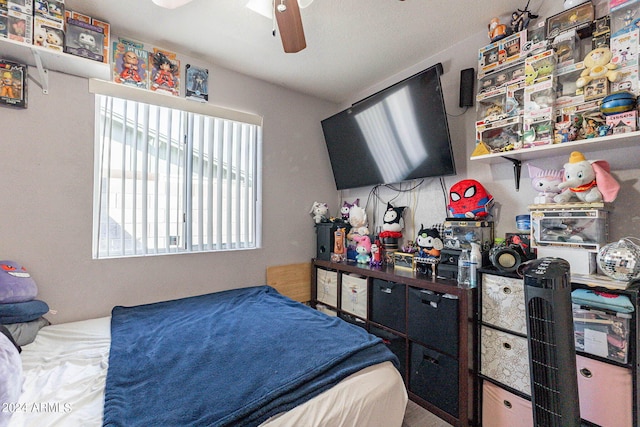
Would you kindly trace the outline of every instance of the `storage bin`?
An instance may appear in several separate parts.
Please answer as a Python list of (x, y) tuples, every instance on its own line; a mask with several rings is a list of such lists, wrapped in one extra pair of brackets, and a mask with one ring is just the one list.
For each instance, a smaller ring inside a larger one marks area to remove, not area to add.
[(317, 304), (315, 308), (319, 311), (323, 313), (329, 315), (327, 316), (337, 317), (337, 311), (323, 304)]
[(339, 313), (338, 317), (352, 324), (360, 327), (364, 329), (367, 329), (367, 325), (365, 321), (359, 318), (349, 314), (345, 313)]
[(455, 295), (437, 293), (433, 291), (409, 286), (408, 293), (408, 334), (409, 338), (450, 355), (457, 355), (459, 339), (458, 330), (458, 299)]
[(402, 333), (406, 333), (406, 285), (374, 278), (371, 289), (371, 303), (370, 320), (389, 328)]
[(602, 427), (631, 427), (633, 423), (633, 391), (631, 370), (578, 355), (576, 360), (580, 410), (581, 418)]
[(627, 363), (629, 346), (629, 322), (632, 315), (628, 313), (605, 312), (605, 311), (589, 307), (573, 304), (573, 314), (575, 345), (576, 350), (592, 354), (622, 363)]
[(520, 279), (490, 274), (483, 273), (481, 287), (482, 309), (482, 321), (497, 327), (525, 335), (527, 334), (524, 286), (524, 281)]
[(523, 393), (531, 396), (531, 390), (529, 366), (529, 354), (527, 338), (496, 330), (486, 326), (481, 326), (480, 363), (480, 372), (484, 375)]
[(406, 342), (405, 338), (380, 328), (374, 326), (370, 326), (370, 333), (381, 338), (386, 346), (398, 357), (400, 366), (399, 365), (399, 370), (404, 380), (406, 377), (406, 369), (407, 359)]
[(316, 269), (317, 300), (320, 302), (332, 307), (338, 307), (337, 298), (337, 281), (338, 274), (336, 271), (332, 271), (320, 268)]
[(455, 417), (458, 417), (458, 362), (454, 359), (442, 353), (427, 348), (415, 343), (411, 343), (411, 352), (409, 390), (423, 399), (433, 404), (439, 408)]
[(342, 274), (341, 310), (360, 317), (366, 319), (368, 306), (367, 301), (368, 297), (367, 286), (367, 279), (354, 275)]
[(533, 427), (533, 419), (532, 402), (507, 391), (488, 381), (483, 381), (482, 390), (482, 427)]
[(600, 209), (563, 209), (557, 208), (548, 210), (542, 209), (535, 209), (531, 210), (532, 230), (532, 246), (537, 247), (550, 245), (560, 247), (581, 248), (596, 252), (607, 243), (607, 211)]

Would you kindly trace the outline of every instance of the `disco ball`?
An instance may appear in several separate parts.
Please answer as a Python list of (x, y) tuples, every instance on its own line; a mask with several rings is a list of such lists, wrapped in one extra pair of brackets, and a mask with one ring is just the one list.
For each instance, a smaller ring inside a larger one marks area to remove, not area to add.
[(601, 248), (597, 257), (597, 264), (601, 271), (608, 276), (616, 280), (625, 281), (629, 281), (640, 276), (640, 247), (634, 243), (627, 239), (622, 239), (616, 242), (608, 244)]

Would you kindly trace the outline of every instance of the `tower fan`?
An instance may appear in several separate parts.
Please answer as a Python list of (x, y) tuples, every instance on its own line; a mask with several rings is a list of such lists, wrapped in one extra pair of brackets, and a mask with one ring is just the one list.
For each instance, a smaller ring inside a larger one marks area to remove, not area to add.
[(577, 427), (581, 425), (577, 383), (576, 362), (571, 299), (570, 266), (567, 261), (557, 258), (543, 258), (527, 263), (524, 270), (524, 281), (530, 369), (531, 387), (534, 426), (543, 427)]

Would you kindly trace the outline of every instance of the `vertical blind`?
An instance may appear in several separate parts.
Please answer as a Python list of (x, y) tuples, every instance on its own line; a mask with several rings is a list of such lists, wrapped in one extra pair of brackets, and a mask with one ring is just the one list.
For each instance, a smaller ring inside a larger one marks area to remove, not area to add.
[(261, 139), (261, 126), (111, 96), (96, 94), (95, 186), (94, 191), (94, 258), (102, 258), (254, 248), (258, 246), (259, 226), (259, 158)]

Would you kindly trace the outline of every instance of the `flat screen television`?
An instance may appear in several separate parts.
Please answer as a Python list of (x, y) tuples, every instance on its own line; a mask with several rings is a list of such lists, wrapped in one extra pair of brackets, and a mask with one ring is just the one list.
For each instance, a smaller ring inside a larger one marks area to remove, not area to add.
[(413, 179), (451, 175), (456, 173), (441, 83), (442, 65), (439, 63), (385, 89), (322, 121), (322, 127), (336, 184), (338, 190), (383, 184), (391, 184)]

